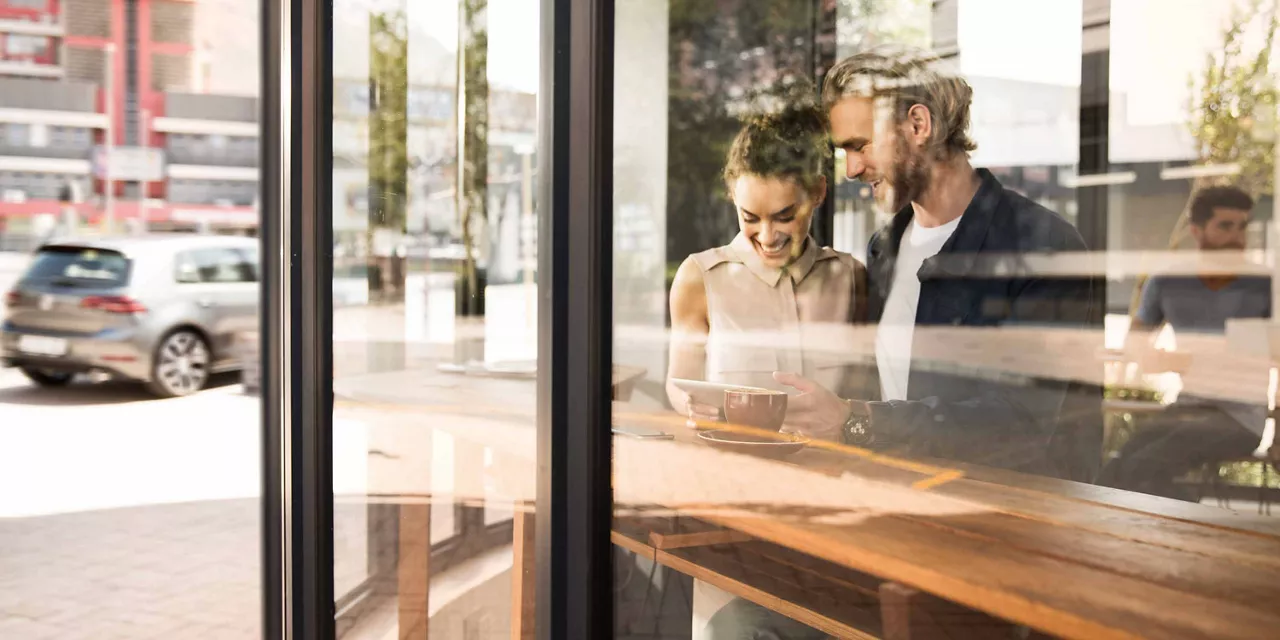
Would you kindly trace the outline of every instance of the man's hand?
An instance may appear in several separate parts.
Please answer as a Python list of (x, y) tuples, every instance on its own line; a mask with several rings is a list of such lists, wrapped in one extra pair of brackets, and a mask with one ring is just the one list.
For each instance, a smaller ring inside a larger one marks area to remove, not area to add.
[(849, 417), (850, 411), (849, 405), (835, 394), (816, 383), (797, 374), (788, 372), (776, 372), (772, 375), (777, 382), (794, 388), (802, 393), (788, 397), (786, 424), (809, 436), (839, 441), (841, 429)]

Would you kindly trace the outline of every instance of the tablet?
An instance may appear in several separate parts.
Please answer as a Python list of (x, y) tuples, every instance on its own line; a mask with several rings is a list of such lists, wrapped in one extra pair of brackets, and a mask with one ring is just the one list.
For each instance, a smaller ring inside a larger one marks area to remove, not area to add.
[(759, 391), (769, 391), (763, 388), (741, 385), (736, 385), (676, 378), (671, 378), (670, 382), (690, 396), (692, 401), (699, 404), (723, 408), (725, 391), (736, 390)]

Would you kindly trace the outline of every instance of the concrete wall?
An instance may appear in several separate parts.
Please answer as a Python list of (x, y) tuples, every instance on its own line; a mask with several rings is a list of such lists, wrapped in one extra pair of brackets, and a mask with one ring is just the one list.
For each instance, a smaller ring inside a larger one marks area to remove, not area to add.
[(256, 98), (235, 96), (184, 93), (180, 92), (168, 92), (166, 96), (165, 113), (167, 117), (245, 122), (256, 122), (258, 118), (258, 103)]
[(30, 109), (87, 112), (92, 113), (96, 111), (95, 97), (96, 85), (90, 83), (69, 81), (51, 82), (44, 80), (17, 78), (0, 78), (0, 108)]

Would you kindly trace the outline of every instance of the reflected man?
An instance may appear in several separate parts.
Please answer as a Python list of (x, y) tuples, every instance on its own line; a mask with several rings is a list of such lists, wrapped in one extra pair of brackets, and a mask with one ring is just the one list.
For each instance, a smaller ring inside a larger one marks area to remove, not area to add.
[[(1102, 480), (1111, 486), (1174, 498), (1195, 499), (1193, 490), (1175, 485), (1174, 480), (1201, 465), (1247, 457), (1259, 446), (1267, 417), (1264, 404), (1214, 400), (1183, 395), (1125, 443), (1116, 459), (1108, 464)], [(1157, 335), (1162, 326), (1170, 325), (1178, 336), (1193, 333), (1224, 334), (1227, 321), (1234, 318), (1270, 318), (1272, 305), (1270, 278), (1263, 276), (1241, 276), (1227, 272), (1195, 275), (1157, 275), (1146, 281), (1130, 332), (1131, 343), (1144, 334)], [(1236, 187), (1219, 186), (1202, 189), (1192, 199), (1189, 230), (1204, 258), (1243, 251), (1254, 200)]]

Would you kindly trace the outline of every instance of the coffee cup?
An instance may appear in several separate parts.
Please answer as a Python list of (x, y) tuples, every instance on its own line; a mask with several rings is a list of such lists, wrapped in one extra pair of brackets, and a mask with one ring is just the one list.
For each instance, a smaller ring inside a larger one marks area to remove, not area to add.
[(782, 428), (786, 415), (789, 397), (784, 392), (764, 389), (736, 389), (725, 391), (724, 404), (725, 417), (729, 423), (759, 428), (776, 432)]

